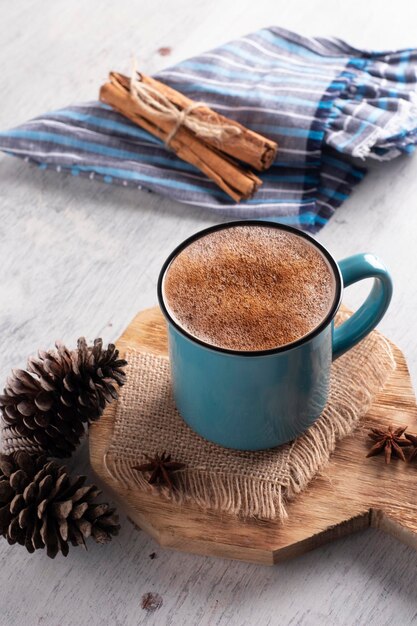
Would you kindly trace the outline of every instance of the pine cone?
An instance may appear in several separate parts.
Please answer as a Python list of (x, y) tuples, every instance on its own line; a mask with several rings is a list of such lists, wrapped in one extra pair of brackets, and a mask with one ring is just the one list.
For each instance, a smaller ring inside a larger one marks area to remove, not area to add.
[(25, 450), (30, 453), (43, 453), (55, 457), (69, 457), (78, 444), (84, 432), (84, 424), (97, 420), (101, 416), (106, 404), (117, 397), (117, 386), (123, 385), (125, 378), (123, 368), (127, 362), (119, 358), (119, 352), (112, 343), (104, 350), (101, 339), (96, 339), (92, 347), (87, 346), (85, 338), (79, 338), (77, 350), (71, 351), (61, 344), (56, 343), (56, 350), (39, 353), (37, 357), (28, 358), (27, 370), (13, 370), (12, 375), (8, 378), (4, 392), (0, 397), (0, 405), (3, 421), (3, 450), (8, 453), (18, 450)]
[(105, 503), (101, 504), (93, 502), (101, 492), (93, 485), (84, 485), (86, 476), (70, 477), (66, 468), (53, 461), (49, 461), (43, 456), (33, 456), (23, 451), (18, 451), (8, 455), (0, 454), (0, 534), (6, 538), (10, 544), (18, 543), (25, 546), (30, 553), (38, 549), (46, 549), (49, 557), (54, 558), (60, 550), (66, 557), (69, 550), (69, 544), (85, 546), (85, 541), (90, 535), (98, 543), (105, 543), (111, 540), (112, 535), (117, 535), (120, 528), (115, 510)]

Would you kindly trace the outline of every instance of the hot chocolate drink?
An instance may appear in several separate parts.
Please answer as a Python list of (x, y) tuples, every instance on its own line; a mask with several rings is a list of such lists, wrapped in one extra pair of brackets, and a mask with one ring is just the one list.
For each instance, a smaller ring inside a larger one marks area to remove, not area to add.
[(170, 315), (177, 324), (192, 336), (216, 347), (237, 351), (259, 351), (273, 349), (293, 342), (310, 333), (322, 322), (333, 306), (335, 295), (335, 277), (329, 262), (319, 248), (300, 235), (266, 225), (237, 225), (213, 231), (192, 242), (173, 259), (166, 271), (162, 288), (164, 302)]

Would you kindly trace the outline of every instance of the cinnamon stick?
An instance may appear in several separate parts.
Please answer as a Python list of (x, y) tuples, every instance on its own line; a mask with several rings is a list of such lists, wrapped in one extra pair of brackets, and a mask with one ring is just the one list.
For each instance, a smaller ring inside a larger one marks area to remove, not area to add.
[[(237, 202), (251, 197), (262, 183), (256, 175), (240, 166), (214, 146), (210, 145), (198, 137), (182, 124), (177, 130), (170, 143), (170, 148), (183, 160), (197, 167), (203, 172), (231, 197)], [(100, 100), (105, 102), (132, 121), (163, 141), (168, 137), (175, 125), (175, 121), (155, 116), (130, 94), (130, 79), (112, 71), (107, 83), (100, 88)]]
[[(240, 131), (238, 135), (224, 138), (220, 147), (218, 146), (215, 139), (205, 138), (206, 142), (221, 149), (221, 151), (243, 162), (260, 171), (268, 169), (273, 163), (275, 159), (278, 147), (277, 143), (262, 136), (252, 130), (248, 129), (238, 122), (225, 117), (207, 107), (200, 106), (192, 111), (189, 115), (217, 124), (222, 124), (234, 127)], [(158, 90), (165, 95), (181, 110), (186, 109), (193, 104), (193, 101), (183, 94), (163, 83), (141, 73), (140, 76), (142, 82), (151, 86)]]

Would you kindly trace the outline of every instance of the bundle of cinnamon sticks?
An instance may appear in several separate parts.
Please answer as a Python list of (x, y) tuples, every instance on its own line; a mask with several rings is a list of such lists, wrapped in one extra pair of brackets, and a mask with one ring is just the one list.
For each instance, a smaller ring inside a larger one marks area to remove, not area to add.
[(275, 158), (277, 150), (276, 143), (213, 111), (202, 103), (196, 103), (181, 93), (152, 78), (136, 72), (133, 79), (115, 72), (111, 72), (108, 81), (100, 88), (100, 99), (141, 127), (163, 141), (182, 159), (198, 168), (237, 202), (251, 197), (262, 183), (261, 179), (238, 162), (242, 162), (259, 171), (265, 170), (271, 166)]

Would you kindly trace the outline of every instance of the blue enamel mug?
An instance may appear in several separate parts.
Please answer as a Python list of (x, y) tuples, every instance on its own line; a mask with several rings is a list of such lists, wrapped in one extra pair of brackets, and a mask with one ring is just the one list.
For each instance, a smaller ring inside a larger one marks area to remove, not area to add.
[[(326, 249), (308, 234), (293, 228), (273, 222), (244, 220), (226, 223), (202, 230), (186, 240), (171, 253), (162, 267), (158, 282), (158, 299), (168, 325), (169, 351), (174, 399), (180, 415), (191, 428), (206, 439), (225, 447), (242, 450), (259, 450), (278, 446), (293, 439), (311, 426), (320, 415), (327, 401), (332, 360), (339, 357), (371, 332), (385, 314), (392, 296), (392, 283), (389, 273), (381, 261), (371, 253), (357, 254), (337, 263)], [(241, 224), (247, 226), (264, 224), (272, 228), (279, 228), (305, 238), (325, 256), (334, 275), (335, 283), (335, 297), (330, 311), (314, 330), (297, 341), (277, 348), (257, 352), (249, 351), (245, 352), (215, 347), (189, 334), (171, 316), (163, 298), (163, 279), (172, 260), (192, 242), (218, 229), (228, 228)], [(334, 318), (341, 303), (343, 288), (366, 278), (374, 278), (372, 289), (362, 306), (345, 322), (334, 329)]]

